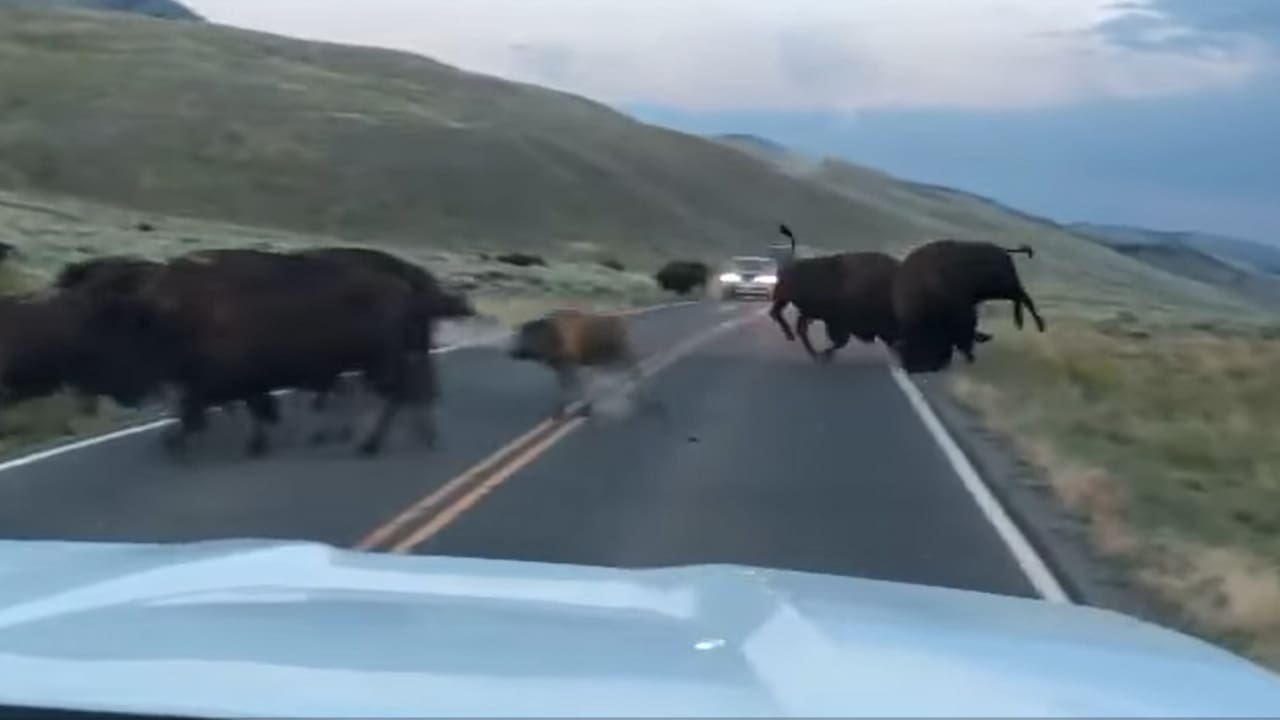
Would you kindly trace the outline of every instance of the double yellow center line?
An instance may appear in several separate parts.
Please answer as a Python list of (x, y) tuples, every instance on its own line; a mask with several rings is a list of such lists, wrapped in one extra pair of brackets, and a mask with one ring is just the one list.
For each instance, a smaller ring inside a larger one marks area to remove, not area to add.
[[(381, 550), (399, 554), (409, 553), (428, 542), (515, 474), (584, 424), (587, 420), (577, 414), (584, 404), (580, 401), (568, 407), (565, 418), (544, 420), (468, 469), (417, 501), (363, 538), (355, 547), (365, 551)], [(722, 322), (641, 363), (640, 376), (648, 379), (700, 346), (761, 316), (764, 311), (760, 310)]]

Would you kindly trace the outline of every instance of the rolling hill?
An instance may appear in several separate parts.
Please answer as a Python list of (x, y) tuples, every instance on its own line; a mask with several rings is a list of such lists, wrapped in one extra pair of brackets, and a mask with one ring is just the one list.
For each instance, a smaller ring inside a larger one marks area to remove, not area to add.
[(24, 5), (29, 8), (48, 8), (53, 7), (94, 9), (125, 12), (158, 18), (180, 20), (203, 20), (201, 16), (176, 0), (0, 0), (0, 8), (6, 5), (15, 6)]
[(163, 215), (175, 215), (397, 246), (477, 250), (514, 247), (557, 255), (615, 255), (638, 267), (675, 256), (721, 257), (729, 253), (761, 251), (774, 240), (778, 221), (790, 224), (807, 244), (824, 248), (888, 249), (897, 253), (937, 235), (970, 236), (1035, 247), (1040, 253), (1022, 266), (1042, 303), (1107, 316), (1121, 308), (1147, 315), (1238, 314), (1246, 307), (1226, 292), (1173, 276), (988, 200), (946, 188), (909, 183), (844, 161), (807, 159), (766, 140), (739, 135), (713, 141), (642, 123), (598, 103), (568, 94), (483, 76), (410, 54), (295, 40), (204, 23), (162, 22), (116, 12), (0, 6), (0, 186), (23, 193), (72, 196)]
[(1069, 226), (1071, 231), (1122, 254), (1174, 274), (1226, 289), (1265, 308), (1273, 309), (1280, 308), (1280, 249), (1240, 239), (1197, 233), (1156, 231), (1125, 226), (1097, 225), (1080, 223)]
[(583, 98), (474, 74), (410, 54), (299, 41), (200, 23), (158, 23), (121, 14), (9, 9), (0, 14), (0, 184), (15, 189), (61, 193), (155, 211), (387, 242), (529, 248), (552, 252), (575, 244), (612, 247), (624, 256), (652, 258), (674, 254), (715, 254), (767, 244), (780, 218), (803, 218), (816, 228), (854, 228), (872, 244), (912, 235), (912, 226), (892, 214), (858, 206), (821, 187), (800, 183), (730, 149), (673, 131), (646, 125)]
[(1134, 247), (1142, 245), (1156, 245), (1185, 248), (1204, 254), (1247, 271), (1280, 276), (1280, 247), (1242, 239), (1204, 233), (1160, 231), (1128, 226), (1076, 223), (1067, 227), (1072, 231), (1113, 247)]

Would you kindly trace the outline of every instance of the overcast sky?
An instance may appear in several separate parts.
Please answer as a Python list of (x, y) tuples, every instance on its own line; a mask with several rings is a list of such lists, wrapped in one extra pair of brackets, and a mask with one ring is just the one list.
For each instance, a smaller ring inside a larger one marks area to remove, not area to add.
[(1280, 238), (1280, 156), (1275, 137), (1280, 0), (191, 0), (188, 4), (217, 22), (302, 37), (406, 49), (474, 70), (578, 92), (660, 122), (699, 132), (758, 132), (812, 151), (846, 155), (914, 178), (956, 184), (1062, 219), (1085, 219), (1216, 230), (1265, 239)]

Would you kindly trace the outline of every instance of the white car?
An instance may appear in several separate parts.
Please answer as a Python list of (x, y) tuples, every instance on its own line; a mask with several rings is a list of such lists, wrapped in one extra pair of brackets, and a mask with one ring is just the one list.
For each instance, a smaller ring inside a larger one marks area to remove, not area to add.
[(721, 290), (721, 297), (726, 300), (741, 297), (771, 298), (773, 289), (777, 282), (778, 267), (776, 261), (770, 258), (754, 256), (739, 256), (731, 259), (724, 268), (718, 278)]

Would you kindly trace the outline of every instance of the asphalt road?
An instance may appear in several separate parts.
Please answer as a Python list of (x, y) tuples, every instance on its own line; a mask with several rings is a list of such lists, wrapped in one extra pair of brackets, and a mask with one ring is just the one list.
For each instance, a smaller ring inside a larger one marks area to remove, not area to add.
[(760, 314), (761, 305), (705, 302), (638, 314), (630, 320), (638, 348), (654, 359), (644, 392), (661, 408), (554, 424), (545, 421), (555, 395), (552, 375), (534, 364), (513, 362), (496, 347), (462, 348), (439, 356), (445, 395), (439, 413), (441, 440), (437, 450), (427, 450), (408, 432), (396, 435), (378, 459), (359, 459), (348, 446), (310, 447), (303, 439), (309, 414), (289, 402), (275, 452), (264, 460), (243, 457), (244, 428), (236, 418), (220, 416), (184, 461), (165, 455), (156, 430), (139, 432), (18, 466), (0, 466), (0, 538), (172, 542), (225, 538), (301, 539), (381, 550), (633, 567), (701, 563), (735, 563), (831, 573), (1032, 596), (1031, 584), (897, 384), (877, 349), (849, 346), (831, 366), (816, 366)]

